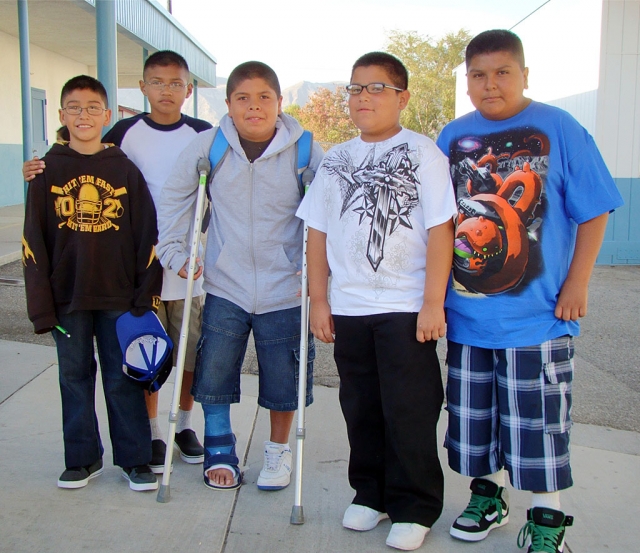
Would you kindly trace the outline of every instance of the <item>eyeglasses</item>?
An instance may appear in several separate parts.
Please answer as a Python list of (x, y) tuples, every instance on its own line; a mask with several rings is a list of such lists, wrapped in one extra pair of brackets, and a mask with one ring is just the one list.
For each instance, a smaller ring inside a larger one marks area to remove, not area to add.
[(354, 84), (347, 85), (345, 88), (349, 95), (359, 95), (365, 88), (369, 94), (378, 94), (383, 92), (385, 88), (387, 88), (398, 91), (402, 92), (405, 90), (388, 84), (382, 83), (370, 83), (366, 85)]
[(99, 106), (93, 106), (83, 107), (76, 105), (68, 106), (61, 109), (70, 115), (77, 116), (81, 114), (83, 110), (86, 110), (89, 115), (94, 116), (98, 116), (102, 114), (107, 109)]
[(165, 83), (161, 81), (155, 81), (145, 82), (146, 85), (155, 90), (161, 91), (168, 87), (171, 92), (177, 92), (182, 90), (188, 85), (180, 82)]

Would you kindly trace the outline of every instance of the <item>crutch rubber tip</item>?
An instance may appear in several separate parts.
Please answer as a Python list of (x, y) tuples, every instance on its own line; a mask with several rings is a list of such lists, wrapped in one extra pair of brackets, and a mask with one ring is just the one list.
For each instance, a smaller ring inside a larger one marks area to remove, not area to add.
[(294, 525), (300, 525), (304, 524), (305, 520), (304, 519), (304, 515), (303, 506), (294, 505), (292, 508), (292, 511), (290, 519), (290, 523)]
[(161, 503), (167, 503), (171, 500), (170, 493), (170, 489), (169, 485), (167, 485), (161, 484), (159, 488), (156, 500)]

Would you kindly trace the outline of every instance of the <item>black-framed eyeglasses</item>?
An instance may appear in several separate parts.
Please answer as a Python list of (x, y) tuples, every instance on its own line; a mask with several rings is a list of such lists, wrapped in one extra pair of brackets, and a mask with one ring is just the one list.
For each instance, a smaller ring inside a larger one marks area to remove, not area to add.
[(354, 84), (347, 85), (345, 88), (349, 95), (359, 95), (365, 88), (369, 94), (378, 94), (383, 92), (385, 88), (387, 88), (398, 91), (402, 92), (405, 90), (385, 83), (370, 83), (366, 85)]
[(145, 81), (145, 84), (152, 89), (161, 91), (168, 87), (170, 91), (177, 92), (182, 90), (188, 85), (181, 82), (177, 82), (165, 83), (161, 81), (154, 80), (149, 82)]
[(86, 110), (89, 115), (94, 116), (100, 116), (107, 109), (99, 106), (93, 106), (83, 107), (76, 105), (72, 106), (68, 106), (61, 109), (70, 115), (77, 116), (81, 114), (83, 110)]

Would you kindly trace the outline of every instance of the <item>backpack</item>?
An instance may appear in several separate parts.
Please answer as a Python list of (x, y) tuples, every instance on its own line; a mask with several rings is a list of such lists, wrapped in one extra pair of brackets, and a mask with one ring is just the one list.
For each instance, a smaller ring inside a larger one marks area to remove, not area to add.
[[(296, 157), (297, 179), (301, 197), (303, 197), (305, 192), (305, 184), (308, 184), (308, 173), (303, 180), (303, 174), (308, 168), (310, 162), (313, 140), (313, 136), (311, 132), (305, 130), (301, 136), (296, 142)], [(220, 128), (218, 128), (215, 134), (214, 139), (209, 154), (209, 159), (211, 164), (211, 168), (209, 178), (210, 183), (228, 152), (230, 148), (228, 141)]]

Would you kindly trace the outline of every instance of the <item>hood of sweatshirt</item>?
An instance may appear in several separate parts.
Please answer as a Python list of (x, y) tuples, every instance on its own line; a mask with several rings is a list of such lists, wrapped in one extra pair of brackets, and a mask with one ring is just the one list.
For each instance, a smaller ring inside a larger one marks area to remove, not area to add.
[[(273, 139), (265, 151), (259, 159), (265, 160), (269, 158), (277, 155), (294, 145), (303, 133), (303, 129), (296, 119), (286, 114), (281, 113), (276, 122), (276, 133)], [(238, 133), (232, 119), (226, 113), (220, 121), (219, 125), (228, 141), (230, 146), (237, 154), (246, 159), (246, 156), (240, 142)]]
[(68, 142), (62, 143), (56, 141), (44, 157), (62, 156), (74, 158), (79, 160), (88, 158), (92, 158), (92, 160), (101, 159), (110, 159), (118, 157), (127, 157), (122, 150), (113, 144), (103, 144), (104, 149), (100, 150), (94, 154), (90, 155), (80, 153), (70, 147)]

